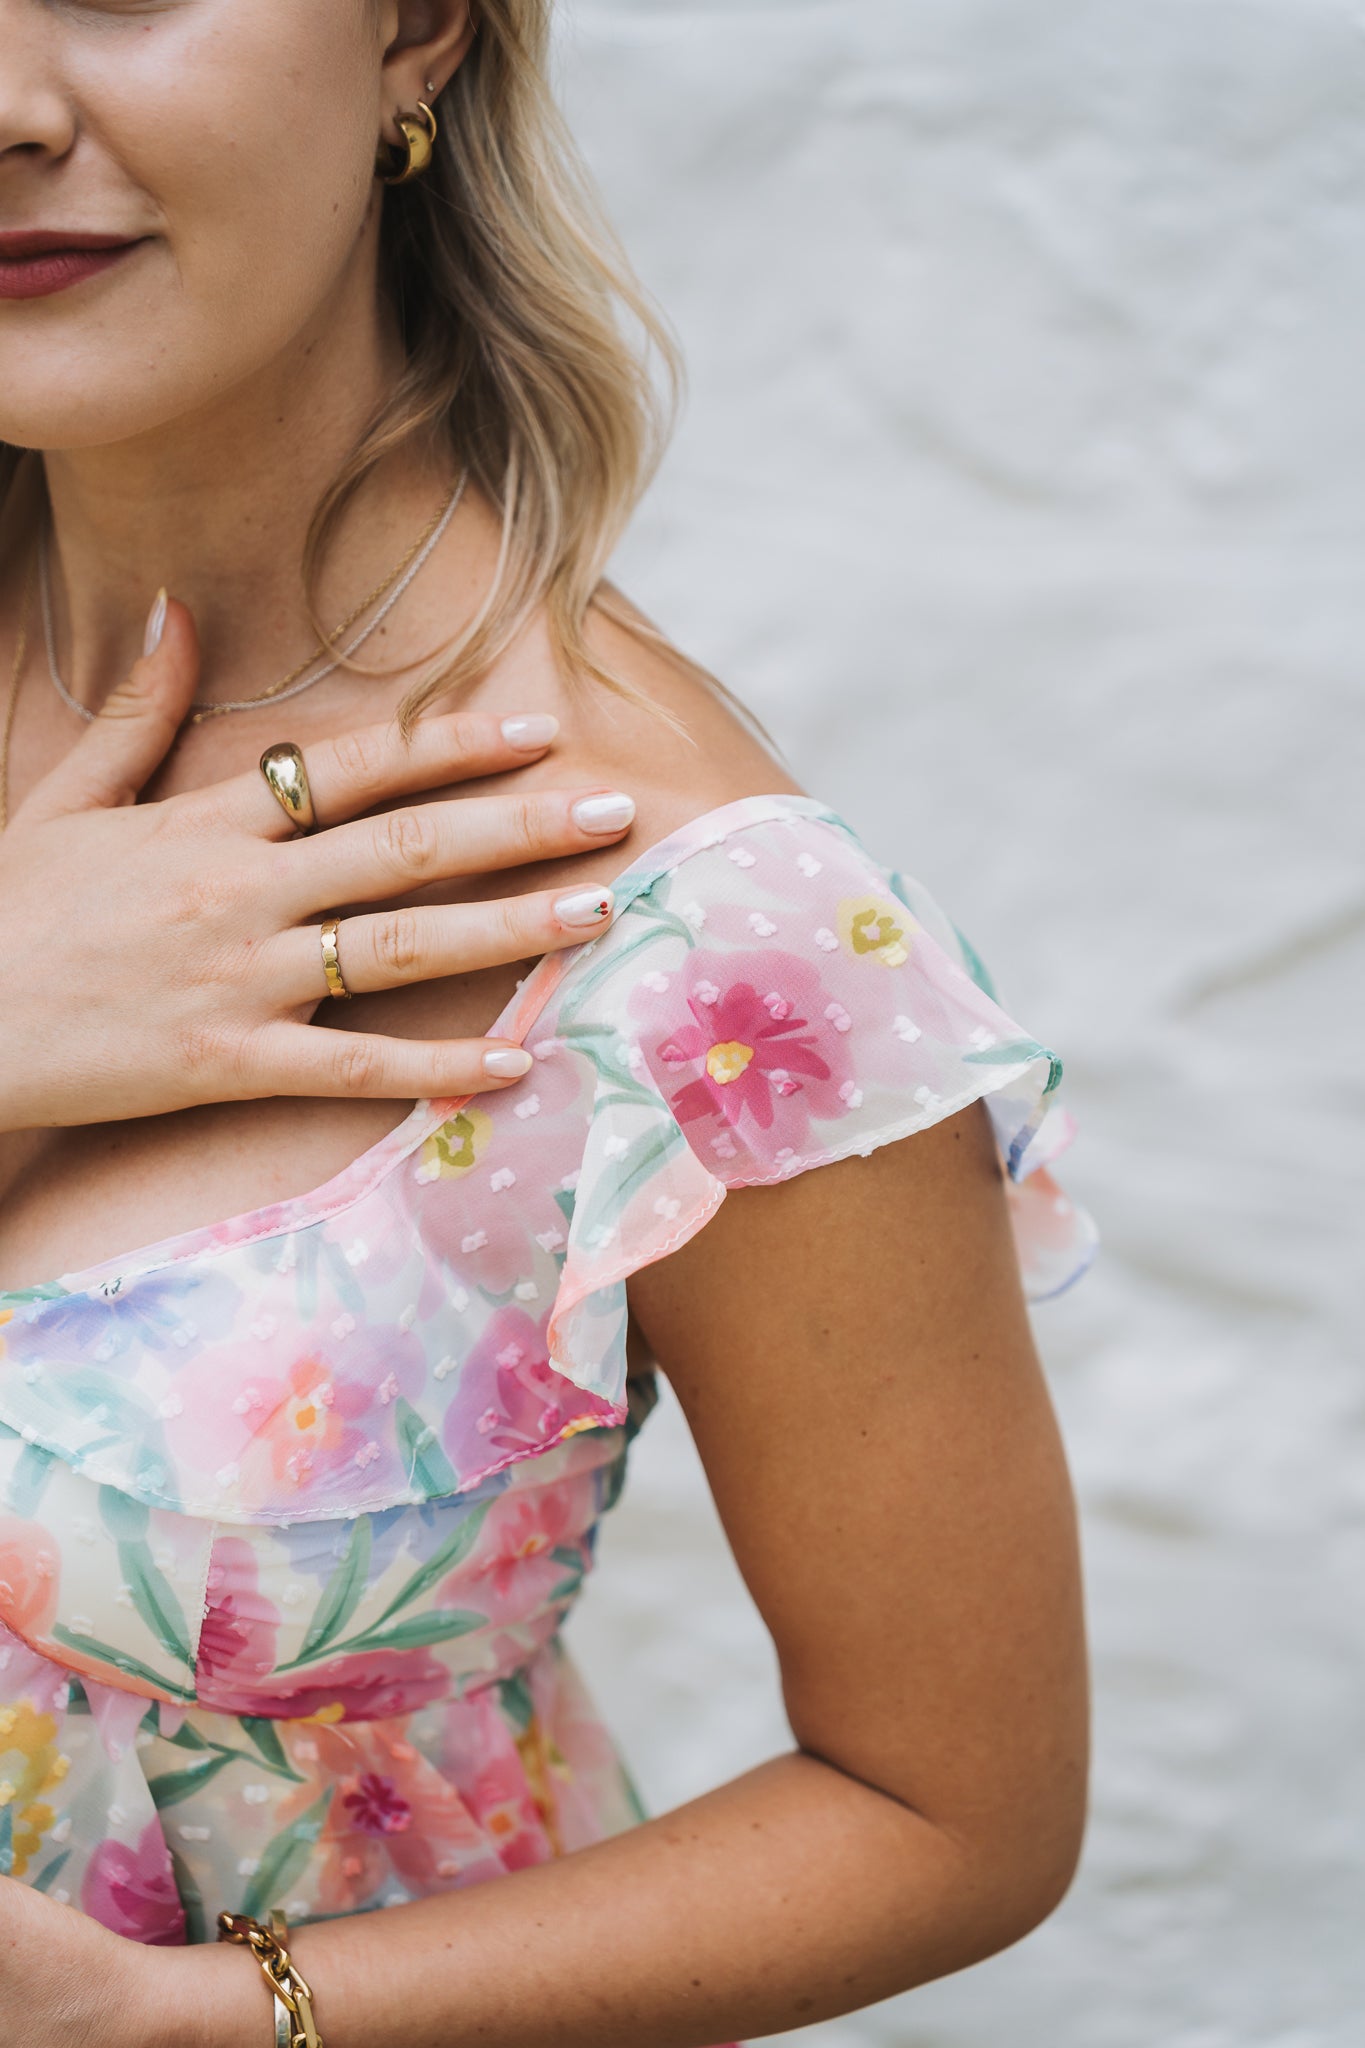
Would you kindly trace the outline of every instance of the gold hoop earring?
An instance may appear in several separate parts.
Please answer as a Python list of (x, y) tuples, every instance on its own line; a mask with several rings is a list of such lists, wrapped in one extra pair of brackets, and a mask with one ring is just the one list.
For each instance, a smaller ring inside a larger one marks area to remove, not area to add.
[(397, 124), (404, 136), (404, 146), (382, 144), (375, 161), (376, 173), (385, 184), (401, 185), (420, 175), (431, 163), (438, 130), (437, 118), (427, 102), (418, 100), (416, 114), (405, 113), (397, 115)]

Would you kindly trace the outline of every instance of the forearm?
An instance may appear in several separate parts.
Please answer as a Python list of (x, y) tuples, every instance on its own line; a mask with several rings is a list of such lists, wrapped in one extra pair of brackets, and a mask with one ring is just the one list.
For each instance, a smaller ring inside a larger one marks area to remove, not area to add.
[[(1022, 1932), (975, 1883), (971, 1860), (949, 1836), (894, 1799), (799, 1751), (776, 1759), (680, 1808), (562, 1859), (423, 1902), (318, 1924), (298, 1933), (295, 1956), (314, 1989), (319, 2026), (330, 2048), (462, 2048), (698, 2048), (737, 2038), (777, 2034), (846, 2013), (968, 1964)], [(164, 1953), (165, 1991), (156, 2010), (167, 2048), (266, 2048), (271, 2011), (257, 1969), (242, 1949)]]

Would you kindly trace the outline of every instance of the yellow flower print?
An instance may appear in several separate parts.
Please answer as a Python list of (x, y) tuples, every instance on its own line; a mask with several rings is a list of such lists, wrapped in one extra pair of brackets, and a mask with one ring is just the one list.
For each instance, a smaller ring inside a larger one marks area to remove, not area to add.
[(418, 1178), (426, 1181), (448, 1177), (460, 1177), (472, 1170), (485, 1149), (493, 1129), (491, 1117), (481, 1109), (465, 1107), (423, 1142)]
[(869, 896), (841, 901), (838, 914), (839, 932), (844, 944), (857, 956), (873, 956), (885, 967), (903, 966), (909, 958), (908, 936), (915, 928), (915, 922), (901, 905), (887, 899)]
[(572, 1770), (549, 1731), (545, 1729), (537, 1715), (533, 1714), (526, 1729), (514, 1739), (526, 1776), (529, 1790), (555, 1857), (563, 1856), (565, 1849), (558, 1822), (557, 1800), (550, 1781), (553, 1776), (568, 1781), (572, 1776)]
[(67, 1775), (70, 1759), (56, 1749), (56, 1723), (51, 1715), (40, 1714), (26, 1701), (0, 1709), (0, 1808), (12, 1807), (12, 1875), (22, 1878), (40, 1849), (43, 1836), (53, 1827), (56, 1816), (51, 1805), (40, 1796), (53, 1790)]
[(711, 1079), (721, 1085), (727, 1085), (740, 1077), (754, 1057), (754, 1048), (737, 1040), (713, 1045), (707, 1054), (705, 1063), (707, 1072)]

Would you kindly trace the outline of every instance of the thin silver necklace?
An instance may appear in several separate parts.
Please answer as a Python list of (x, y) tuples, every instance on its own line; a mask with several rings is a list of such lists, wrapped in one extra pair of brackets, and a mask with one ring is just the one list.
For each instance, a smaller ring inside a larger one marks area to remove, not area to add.
[[(429, 558), (448, 527), (463, 496), (468, 478), (468, 468), (462, 472), (441, 518), (431, 534), (371, 620), (340, 653), (315, 672), (273, 697), (210, 703), (194, 700), (189, 709), (227, 712), (283, 702), (330, 675), (370, 637), (388, 615)], [(86, 722), (93, 722), (97, 714), (74, 698), (62, 680), (57, 664), (48, 558), (48, 532), (46, 524), (40, 537), (38, 566), (42, 618), (49, 676), (62, 701)]]

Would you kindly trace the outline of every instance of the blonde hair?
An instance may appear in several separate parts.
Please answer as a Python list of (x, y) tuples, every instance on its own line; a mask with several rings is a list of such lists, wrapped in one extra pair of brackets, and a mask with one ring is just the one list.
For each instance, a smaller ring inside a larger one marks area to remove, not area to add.
[[(438, 103), (440, 130), (430, 168), (410, 184), (385, 190), (380, 260), (407, 351), (403, 372), (312, 514), (302, 557), (305, 602), (321, 643), (332, 646), (314, 598), (322, 557), (347, 506), (383, 459), (414, 443), (444, 458), (453, 475), (462, 465), (501, 515), (501, 544), (492, 580), (474, 616), (397, 708), (405, 737), (427, 703), (481, 676), (542, 607), (561, 667), (635, 697), (633, 686), (594, 657), (585, 627), (593, 607), (649, 645), (672, 645), (603, 579), (604, 568), (663, 452), (681, 386), (681, 361), (663, 318), (635, 277), (550, 92), (548, 66), (553, 0), (477, 0), (475, 40)], [(12, 482), (22, 451), (0, 444), (0, 500)]]
[(313, 591), (323, 549), (347, 503), (380, 459), (421, 436), (462, 465), (498, 511), (503, 528), (495, 574), (476, 613), (431, 674), (408, 691), (397, 712), (405, 735), (425, 705), (482, 674), (542, 607), (557, 658), (570, 676), (592, 677), (632, 697), (636, 691), (594, 656), (585, 631), (591, 606), (648, 643), (670, 644), (602, 579), (607, 562), (663, 453), (681, 386), (681, 364), (669, 329), (632, 271), (550, 91), (548, 66), (553, 0), (477, 0), (475, 39), (439, 103), (440, 128), (430, 169), (412, 183), (385, 191), (381, 260), (406, 345), (406, 369), (353, 455), (316, 508), (304, 547), (304, 582), (314, 624)]

